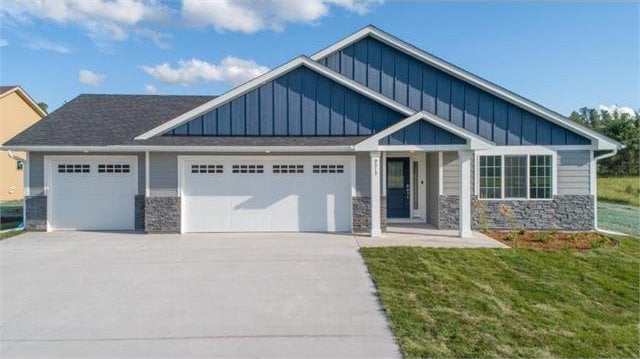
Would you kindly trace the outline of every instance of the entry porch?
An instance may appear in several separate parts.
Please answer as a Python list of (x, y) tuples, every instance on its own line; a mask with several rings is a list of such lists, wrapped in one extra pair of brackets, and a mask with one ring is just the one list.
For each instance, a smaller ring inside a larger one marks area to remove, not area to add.
[[(355, 146), (355, 151), (360, 152), (361, 162), (367, 161), (369, 165), (368, 177), (369, 223), (369, 236), (374, 237), (381, 237), (385, 227), (400, 223), (414, 223), (438, 229), (456, 229), (458, 237), (472, 238), (472, 165), (475, 152), (492, 148), (495, 144), (426, 112), (420, 112), (389, 127)], [(354, 209), (354, 219), (358, 216)], [(354, 221), (354, 232), (357, 227)]]

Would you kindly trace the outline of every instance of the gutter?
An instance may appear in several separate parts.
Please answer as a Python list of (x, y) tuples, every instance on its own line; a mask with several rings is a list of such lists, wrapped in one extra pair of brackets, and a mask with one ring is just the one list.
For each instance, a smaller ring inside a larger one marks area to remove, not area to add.
[[(594, 216), (595, 230), (606, 234), (622, 236), (628, 236), (628, 234), (609, 230), (603, 229), (598, 226), (598, 207), (597, 186), (597, 182), (594, 185), (596, 187), (596, 191), (594, 197)], [(616, 155), (619, 149), (615, 149), (610, 152), (608, 152), (596, 157), (593, 157), (592, 165), (595, 165), (596, 181), (597, 181), (597, 161), (604, 159), (609, 158)]]

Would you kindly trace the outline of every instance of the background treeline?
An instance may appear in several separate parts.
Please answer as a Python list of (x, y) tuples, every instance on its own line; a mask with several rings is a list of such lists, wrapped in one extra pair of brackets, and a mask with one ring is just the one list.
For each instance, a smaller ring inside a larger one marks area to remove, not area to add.
[(570, 119), (618, 141), (624, 144), (626, 147), (619, 151), (617, 155), (598, 162), (598, 174), (605, 176), (638, 176), (640, 173), (640, 111), (635, 111), (634, 115), (626, 111), (620, 111), (616, 110), (610, 111), (584, 107), (579, 110), (571, 113)]

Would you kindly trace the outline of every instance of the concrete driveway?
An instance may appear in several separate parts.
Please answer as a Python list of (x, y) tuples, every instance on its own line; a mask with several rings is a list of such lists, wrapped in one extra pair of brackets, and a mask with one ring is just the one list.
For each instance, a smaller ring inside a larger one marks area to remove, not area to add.
[(64, 357), (291, 357), (354, 358), (399, 357), (399, 352), (390, 332), (353, 236), (320, 234), (146, 235), (118, 233), (58, 232), (54, 233), (29, 233), (0, 242), (1, 280), (0, 357)]

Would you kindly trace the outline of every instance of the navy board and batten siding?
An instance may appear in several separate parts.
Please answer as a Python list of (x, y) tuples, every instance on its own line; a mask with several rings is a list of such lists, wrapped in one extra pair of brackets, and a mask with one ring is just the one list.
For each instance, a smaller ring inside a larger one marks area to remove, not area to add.
[(321, 59), (320, 63), (361, 84), (417, 111), (425, 110), (496, 143), (498, 145), (588, 145), (591, 141), (558, 125), (520, 108), (451, 75), (406, 54), (374, 38), (366, 37), (350, 45)]
[(452, 145), (465, 144), (466, 140), (463, 138), (423, 120), (419, 120), (379, 140), (379, 145)]
[(332, 136), (371, 135), (406, 117), (306, 67), (301, 66), (242, 95), (222, 104), (202, 115), (170, 131), (167, 135), (249, 136)]

